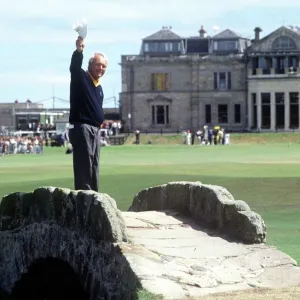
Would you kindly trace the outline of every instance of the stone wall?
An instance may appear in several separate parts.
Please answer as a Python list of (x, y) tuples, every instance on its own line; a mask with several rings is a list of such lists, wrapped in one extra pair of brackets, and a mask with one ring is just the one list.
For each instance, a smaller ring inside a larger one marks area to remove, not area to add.
[(129, 210), (137, 212), (142, 211), (152, 211), (174, 209), (184, 214), (191, 215), (195, 221), (204, 224), (210, 228), (214, 228), (219, 230), (231, 239), (235, 239), (242, 242), (251, 244), (256, 243), (262, 243), (266, 241), (266, 226), (261, 216), (250, 210), (249, 206), (243, 200), (234, 200), (234, 197), (224, 188), (219, 186), (203, 184), (199, 182), (172, 182), (163, 185), (145, 189), (141, 191), (134, 197), (133, 202)]
[(56, 258), (66, 262), (78, 274), (85, 289), (90, 295), (90, 299), (135, 299), (134, 296), (137, 284), (137, 280), (123, 255), (119, 247), (120, 243), (127, 241), (126, 227), (121, 213), (117, 208), (115, 200), (105, 194), (100, 194), (90, 191), (78, 191), (49, 187), (36, 189), (33, 193), (14, 193), (3, 198), (0, 204), (0, 291), (11, 293), (16, 283), (34, 262), (42, 258)]
[[(197, 129), (206, 124), (205, 111), (205, 105), (208, 104), (212, 105), (211, 125), (219, 124), (218, 111), (218, 104), (226, 104), (228, 107), (228, 122), (221, 125), (231, 129), (239, 129), (244, 128), (246, 121), (245, 117), (246, 93), (246, 65), (242, 59), (228, 56), (209, 56), (202, 58), (197, 55), (191, 55), (184, 59), (177, 59), (169, 57), (157, 58), (152, 57), (150, 60), (135, 60), (122, 64), (122, 83), (125, 87), (120, 94), (120, 101), (122, 108), (122, 118), (126, 123), (126, 128), (131, 120), (132, 129), (138, 128), (141, 130), (156, 131), (161, 128), (174, 131), (181, 129), (185, 130), (189, 128)], [(152, 112), (151, 105), (165, 105), (169, 104), (169, 125), (163, 125), (160, 124), (153, 126), (152, 121)], [(169, 73), (169, 90), (166, 92), (151, 91), (151, 73)], [(231, 90), (214, 90), (214, 72), (231, 72)], [(241, 104), (241, 123), (235, 123), (234, 116), (234, 104)], [(157, 96), (161, 96), (171, 99), (171, 103), (164, 103), (157, 101), (150, 103), (149, 100)], [(130, 121), (128, 117), (129, 113), (132, 116)]]

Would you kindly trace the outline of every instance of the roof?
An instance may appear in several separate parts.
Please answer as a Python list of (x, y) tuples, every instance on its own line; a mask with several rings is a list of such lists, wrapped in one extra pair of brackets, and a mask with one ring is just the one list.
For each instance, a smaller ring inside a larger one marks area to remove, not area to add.
[(153, 41), (162, 40), (181, 40), (182, 38), (178, 35), (171, 31), (171, 28), (165, 27), (162, 28), (162, 29), (155, 33), (143, 39), (144, 41), (148, 41), (153, 40)]
[(290, 27), (284, 26), (282, 26), (280, 27), (274, 31), (256, 41), (254, 39), (252, 44), (248, 49), (248, 51), (253, 51), (267, 40), (271, 37), (273, 36), (278, 37), (281, 35), (286, 35), (286, 33), (289, 33), (289, 35), (297, 39), (299, 38), (300, 32), (300, 27), (298, 30), (298, 27), (294, 27), (292, 30)]
[(299, 35), (300, 33), (299, 29), (295, 27), (294, 29), (289, 28), (291, 27), (282, 26), (280, 27), (274, 31), (260, 39), (259, 41), (267, 40), (270, 36), (277, 33), (278, 32), (282, 32), (283, 34), (286, 30), (290, 33), (294, 33)]
[(214, 36), (213, 35), (213, 39), (220, 39), (237, 38), (241, 38), (241, 36), (233, 31), (229, 29), (227, 29), (219, 33)]

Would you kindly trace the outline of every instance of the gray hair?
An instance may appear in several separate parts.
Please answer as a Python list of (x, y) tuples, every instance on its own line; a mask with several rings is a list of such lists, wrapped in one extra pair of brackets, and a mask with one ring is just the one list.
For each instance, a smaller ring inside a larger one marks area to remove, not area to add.
[(88, 68), (90, 68), (90, 66), (94, 63), (96, 55), (97, 56), (102, 56), (105, 60), (107, 64), (108, 62), (108, 60), (105, 54), (101, 53), (94, 53), (94, 54), (89, 60), (88, 64)]

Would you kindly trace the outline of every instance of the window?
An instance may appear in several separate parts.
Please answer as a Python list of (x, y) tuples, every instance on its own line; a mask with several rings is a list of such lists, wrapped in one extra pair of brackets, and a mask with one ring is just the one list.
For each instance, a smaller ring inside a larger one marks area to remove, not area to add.
[(211, 123), (211, 105), (207, 104), (206, 106), (205, 104), (205, 121), (207, 124)]
[(220, 41), (214, 41), (213, 47), (214, 51), (221, 51), (219, 52), (226, 51), (233, 51), (238, 50), (238, 41), (234, 40), (222, 40)]
[(275, 100), (276, 104), (278, 104), (283, 105), (285, 100), (285, 94), (281, 92), (277, 92), (279, 93), (275, 93)]
[(251, 122), (252, 124), (251, 128), (257, 128), (257, 104), (256, 93), (251, 93), (251, 99), (252, 113), (253, 113)]
[(228, 105), (226, 104), (219, 104), (218, 107), (218, 122), (221, 123), (228, 123)]
[(214, 89), (221, 90), (230, 90), (231, 88), (231, 72), (218, 72), (220, 73), (215, 72), (214, 75)]
[(225, 90), (227, 85), (226, 82), (226, 73), (222, 72), (220, 74), (219, 72), (219, 77), (218, 88), (224, 90)]
[(172, 52), (173, 44), (169, 42), (168, 42), (166, 43), (165, 44), (165, 51), (168, 52)]
[(289, 93), (290, 105), (290, 128), (299, 128), (299, 93), (297, 92), (291, 92)]
[(168, 125), (169, 123), (169, 105), (152, 105), (152, 124), (155, 125)]
[(152, 124), (155, 124), (155, 107), (153, 104), (152, 109)]
[(284, 36), (277, 38), (273, 43), (272, 48), (275, 49), (296, 49), (296, 45), (295, 43), (290, 37), (286, 36)]
[(161, 92), (170, 90), (169, 89), (169, 74), (167, 73), (152, 73), (151, 76), (151, 91), (161, 91)]
[(241, 105), (239, 104), (235, 104), (234, 107), (234, 122), (237, 123), (241, 123)]
[(271, 101), (271, 94), (269, 93), (261, 93), (261, 128), (264, 129), (270, 129), (271, 127), (271, 105), (270, 107)]
[(175, 42), (172, 41), (168, 42), (144, 42), (144, 52), (157, 53), (168, 53), (173, 52), (177, 53), (181, 51), (181, 42)]
[(159, 124), (164, 124), (165, 122), (165, 110), (164, 106), (160, 105), (159, 105), (157, 106), (156, 107), (156, 123)]

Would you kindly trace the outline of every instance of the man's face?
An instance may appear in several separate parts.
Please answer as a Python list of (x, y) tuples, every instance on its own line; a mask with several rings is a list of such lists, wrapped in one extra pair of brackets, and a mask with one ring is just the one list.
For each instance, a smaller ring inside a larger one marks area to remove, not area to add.
[(107, 62), (105, 58), (101, 55), (97, 55), (94, 57), (94, 61), (93, 63), (90, 67), (90, 72), (93, 77), (93, 78), (98, 79), (103, 76), (106, 70), (107, 66)]

